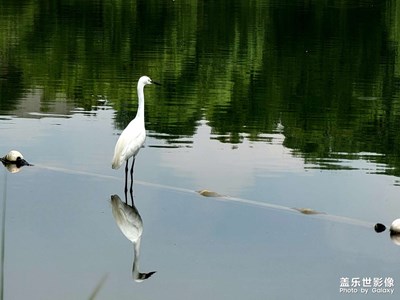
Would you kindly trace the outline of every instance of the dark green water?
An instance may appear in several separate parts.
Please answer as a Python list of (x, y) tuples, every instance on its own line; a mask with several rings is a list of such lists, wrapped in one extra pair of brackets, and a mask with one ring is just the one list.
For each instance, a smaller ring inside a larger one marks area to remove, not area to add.
[(399, 175), (399, 141), (396, 128), (399, 123), (398, 85), (398, 40), (396, 3), (392, 1), (360, 1), (351, 5), (336, 1), (321, 3), (317, 1), (204, 1), (149, 1), (52, 1), (38, 1), (6, 2), (1, 5), (1, 98), (0, 107), (3, 113), (12, 112), (26, 93), (35, 90), (40, 93), (40, 112), (48, 112), (54, 102), (65, 102), (71, 107), (78, 106), (90, 110), (98, 94), (111, 100), (117, 112), (116, 125), (122, 129), (133, 115), (136, 105), (131, 103), (137, 78), (142, 74), (148, 74), (164, 83), (164, 88), (150, 91), (147, 103), (147, 128), (156, 133), (192, 137), (199, 120), (206, 118), (217, 138), (224, 142), (240, 143), (244, 134), (255, 140), (259, 134), (273, 132), (279, 119), (285, 126), (285, 145), (309, 161), (318, 161), (325, 158), (335, 158), (335, 153), (355, 153), (367, 152), (383, 154), (376, 160), (387, 165), (385, 173)]
[[(233, 0), (209, 1), (151, 0), (25, 1), (0, 1), (0, 156), (15, 148), (36, 166), (14, 174), (5, 172), (2, 178), (5, 225), (2, 299), (87, 299), (99, 283), (98, 299), (334, 299), (347, 298), (339, 289), (340, 278), (375, 277), (394, 278), (396, 295), (352, 293), (352, 297), (363, 299), (398, 299), (398, 247), (391, 242), (387, 232), (379, 235), (372, 231), (374, 222), (389, 224), (399, 216), (400, 136), (398, 132), (400, 117), (399, 5), (394, 1), (258, 1)], [(141, 285), (131, 279), (132, 246), (118, 231), (111, 214), (110, 195), (123, 195), (123, 172), (111, 170), (110, 163), (117, 136), (136, 114), (136, 82), (144, 74), (162, 83), (162, 87), (146, 86), (146, 127), (149, 136), (136, 164), (136, 204), (144, 223), (141, 268), (158, 272)], [(202, 198), (194, 190), (209, 189), (236, 199)], [(292, 207), (307, 208), (326, 213), (322, 215), (301, 215)]]

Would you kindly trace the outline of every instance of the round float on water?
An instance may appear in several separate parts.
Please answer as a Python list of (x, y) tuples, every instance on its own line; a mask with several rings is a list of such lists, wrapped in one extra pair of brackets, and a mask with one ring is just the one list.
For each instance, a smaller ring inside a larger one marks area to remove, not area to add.
[(400, 246), (400, 219), (397, 219), (393, 221), (390, 227), (390, 236), (392, 240), (395, 244)]
[(24, 158), (22, 154), (18, 151), (16, 150), (12, 150), (5, 155), (5, 156), (0, 158), (0, 160), (6, 167), (9, 171), (13, 173), (18, 172), (20, 167), (25, 166), (31, 166)]
[(400, 234), (400, 219), (397, 219), (393, 221), (390, 227), (390, 231), (394, 233)]
[(376, 224), (375, 224), (374, 228), (377, 233), (378, 233), (382, 232), (386, 230), (386, 226), (384, 224), (378, 223)]

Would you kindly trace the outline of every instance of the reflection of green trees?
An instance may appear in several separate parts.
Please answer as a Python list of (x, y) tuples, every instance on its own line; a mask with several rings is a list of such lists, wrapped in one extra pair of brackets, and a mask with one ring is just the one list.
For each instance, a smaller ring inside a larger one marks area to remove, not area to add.
[(136, 106), (130, 99), (136, 99), (135, 88), (138, 75), (145, 73), (163, 82), (163, 88), (146, 88), (146, 105), (148, 128), (157, 132), (178, 135), (193, 135), (198, 120), (204, 117), (209, 121), (215, 135), (222, 140), (235, 143), (240, 142), (241, 133), (247, 133), (250, 138), (272, 130), (280, 117), (285, 126), (285, 145), (312, 162), (322, 157), (332, 156), (332, 152), (374, 152), (386, 154), (379, 159), (395, 167), (392, 172), (400, 176), (399, 146), (400, 141), (396, 131), (399, 121), (399, 34), (400, 6), (394, 1), (386, 0), (346, 4), (342, 1), (270, 1), (264, 0), (182, 1), (130, 0), (65, 1), (3, 1), (0, 5), (0, 109), (12, 108), (24, 89), (43, 88), (43, 102), (62, 98), (89, 109), (95, 104), (93, 94), (107, 95), (118, 112), (116, 119), (117, 126), (124, 126), (134, 113)]

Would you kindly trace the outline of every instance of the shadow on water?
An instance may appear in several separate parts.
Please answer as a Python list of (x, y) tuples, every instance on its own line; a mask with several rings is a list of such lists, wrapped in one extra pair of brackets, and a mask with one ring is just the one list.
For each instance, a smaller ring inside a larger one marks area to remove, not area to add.
[[(143, 223), (142, 218), (134, 203), (133, 188), (133, 178), (131, 178), (130, 191), (128, 200), (128, 192), (125, 188), (125, 203), (117, 194), (111, 196), (112, 213), (117, 225), (125, 237), (133, 243), (134, 251), (132, 270), (132, 277), (137, 282), (141, 282), (151, 277), (156, 272), (154, 271), (146, 273), (139, 272), (140, 247), (143, 230)], [(127, 186), (127, 179), (125, 182), (125, 187)]]

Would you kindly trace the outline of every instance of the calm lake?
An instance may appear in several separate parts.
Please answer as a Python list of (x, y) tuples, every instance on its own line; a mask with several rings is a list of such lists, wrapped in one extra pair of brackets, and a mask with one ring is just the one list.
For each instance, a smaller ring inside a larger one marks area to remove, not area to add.
[[(400, 247), (387, 230), (378, 234), (373, 228), (376, 223), (390, 224), (400, 216), (400, 15), (400, 4), (395, 1), (322, 1), (232, 0), (208, 1), (186, 0), (139, 0), (43, 1), (24, 0), (0, 2), (0, 157), (15, 148), (34, 166), (26, 166), (13, 173), (3, 166), (0, 175), (1, 197), (1, 299), (386, 299), (398, 299), (400, 292)], [(134, 209), (122, 205), (131, 196), (124, 194), (124, 169), (111, 170), (115, 142), (137, 111), (136, 82), (144, 74), (163, 85), (145, 87), (145, 111), (147, 139), (136, 160), (134, 179)], [(141, 238), (133, 242), (120, 231), (119, 212), (131, 214)], [(137, 280), (141, 273), (151, 275), (146, 280)]]

